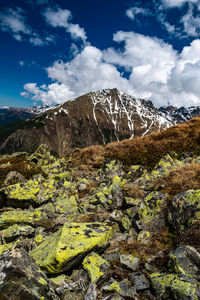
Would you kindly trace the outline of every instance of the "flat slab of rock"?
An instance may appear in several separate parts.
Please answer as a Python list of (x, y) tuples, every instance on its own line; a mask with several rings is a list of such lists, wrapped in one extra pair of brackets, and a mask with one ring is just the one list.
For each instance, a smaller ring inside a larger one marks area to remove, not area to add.
[(107, 225), (103, 225), (100, 223), (65, 223), (63, 227), (57, 232), (51, 235), (36, 248), (32, 250), (30, 254), (34, 259), (39, 267), (47, 273), (57, 273), (71, 269), (75, 265), (79, 263), (86, 255), (95, 249), (101, 248), (106, 246), (109, 240), (112, 236), (113, 228)]
[(42, 180), (31, 179), (26, 182), (22, 183), (17, 183), (9, 186), (0, 190), (0, 204), (1, 206), (5, 206), (5, 204), (9, 206), (15, 207), (28, 208), (31, 204), (33, 207), (37, 207), (47, 202), (52, 200), (52, 199), (57, 193), (55, 182), (52, 178), (52, 180), (47, 180), (43, 183)]
[(47, 219), (47, 214), (40, 211), (32, 211), (24, 210), (19, 211), (17, 210), (13, 210), (1, 214), (0, 217), (0, 229), (4, 229), (7, 228), (12, 225), (17, 224), (26, 224), (34, 226)]

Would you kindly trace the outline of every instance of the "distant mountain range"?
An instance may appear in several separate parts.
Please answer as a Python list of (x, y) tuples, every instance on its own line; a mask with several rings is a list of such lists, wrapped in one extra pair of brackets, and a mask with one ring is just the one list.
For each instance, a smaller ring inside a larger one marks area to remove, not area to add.
[[(94, 145), (98, 145), (106, 144), (110, 142), (123, 140), (138, 136), (143, 136), (154, 131), (160, 131), (176, 124), (184, 122), (196, 116), (200, 115), (200, 107), (178, 108), (172, 106), (157, 108), (149, 101), (132, 97), (124, 93), (120, 93), (117, 89), (107, 89), (102, 91), (92, 92), (55, 107), (51, 107), (44, 105), (25, 109), (5, 108), (0, 108), (0, 152), (5, 153), (10, 153), (18, 151), (23, 151), (32, 152), (42, 143), (47, 143), (52, 150), (60, 155), (67, 153), (73, 148), (77, 147), (82, 148)], [(5, 125), (8, 121), (10, 124)]]
[(35, 106), (27, 108), (20, 108), (4, 106), (5, 107), (0, 107), (0, 125), (16, 121), (23, 120), (27, 119), (37, 114), (43, 113), (44, 112), (53, 106), (45, 105), (45, 104), (43, 105)]

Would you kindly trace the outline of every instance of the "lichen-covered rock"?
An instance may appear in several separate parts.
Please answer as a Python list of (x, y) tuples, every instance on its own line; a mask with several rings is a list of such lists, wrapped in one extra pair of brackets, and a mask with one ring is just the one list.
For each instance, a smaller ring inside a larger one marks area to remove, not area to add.
[(17, 238), (21, 236), (30, 236), (34, 234), (35, 230), (34, 228), (29, 225), (19, 224), (15, 224), (1, 231), (2, 238), (8, 243), (11, 242)]
[(169, 154), (163, 157), (155, 167), (152, 172), (145, 173), (134, 182), (137, 183), (143, 186), (144, 188), (145, 189), (149, 187), (153, 182), (159, 178), (160, 178), (169, 174), (170, 170), (175, 167), (183, 165), (184, 162), (176, 158), (176, 154), (174, 152), (174, 158)]
[(135, 272), (137, 273), (131, 273), (130, 275), (130, 279), (132, 283), (136, 289), (138, 291), (142, 291), (148, 289), (150, 285), (148, 280), (146, 279), (145, 275), (140, 272)]
[(118, 282), (115, 280), (111, 278), (111, 279), (107, 284), (103, 286), (102, 290), (105, 292), (116, 292), (123, 297), (129, 297), (131, 299), (135, 299), (136, 293), (135, 289), (128, 280), (124, 280), (120, 282)]
[(99, 255), (96, 253), (93, 252), (91, 253), (85, 257), (82, 264), (83, 264), (83, 268), (88, 271), (92, 283), (95, 282), (95, 283), (106, 276), (109, 268), (109, 263)]
[(173, 225), (174, 229), (180, 232), (187, 228), (190, 224), (191, 225), (196, 221), (200, 220), (200, 190), (195, 190), (191, 189), (181, 193), (177, 195), (172, 199), (171, 206), (171, 210), (168, 216), (169, 222)]
[(66, 171), (65, 170), (66, 162), (64, 158), (57, 158), (53, 155), (50, 153), (49, 148), (46, 144), (43, 144), (39, 146), (39, 147), (35, 152), (35, 153), (30, 156), (29, 160), (30, 160), (36, 164), (41, 167), (44, 172), (50, 175), (53, 175), (61, 173)]
[(160, 274), (154, 273), (150, 275), (151, 284), (155, 291), (158, 298), (159, 299), (175, 299), (179, 300), (180, 299), (195, 300), (199, 299), (200, 295), (200, 291), (198, 282), (186, 276), (180, 276), (173, 274)]
[(48, 219), (47, 215), (44, 213), (40, 211), (32, 210), (34, 211), (22, 210), (12, 210), (1, 214), (0, 217), (0, 229), (4, 229), (7, 228), (12, 225), (17, 224), (26, 224), (34, 226), (38, 225), (45, 220)]
[(105, 247), (112, 235), (113, 231), (112, 227), (98, 223), (72, 223), (70, 224), (66, 223), (62, 229), (48, 237), (48, 238), (37, 247), (31, 251), (31, 255), (39, 266), (48, 273), (58, 273), (62, 271), (67, 270), (71, 268), (76, 264), (85, 256), (94, 249), (99, 248)]
[(138, 241), (143, 244), (146, 245), (150, 244), (151, 243), (151, 239), (152, 235), (149, 231), (140, 231), (140, 232), (137, 237), (137, 241)]
[(9, 250), (13, 248), (18, 244), (16, 243), (7, 243), (3, 245), (0, 245), (0, 256), (4, 254), (5, 253), (11, 251)]
[(165, 215), (164, 208), (166, 204), (167, 194), (164, 194), (160, 192), (150, 192), (143, 200), (143, 202), (138, 210), (138, 214), (139, 220), (136, 222), (139, 229), (144, 230), (153, 231), (157, 231), (163, 229), (165, 225)]
[(128, 179), (133, 181), (142, 176), (144, 172), (145, 168), (144, 166), (140, 165), (132, 165), (128, 171), (127, 176)]
[(141, 261), (140, 258), (134, 256), (130, 254), (124, 254), (120, 255), (120, 263), (124, 265), (134, 271), (136, 271), (136, 270), (138, 267)]
[(182, 246), (171, 252), (170, 251), (169, 258), (169, 263), (170, 269), (174, 272), (179, 274), (183, 274), (194, 277), (199, 280), (200, 278), (199, 269), (200, 271), (200, 254), (195, 248), (188, 246)]
[(62, 191), (59, 191), (60, 195), (58, 196), (53, 204), (55, 211), (53, 211), (57, 214), (61, 214), (59, 215), (63, 216), (70, 222), (74, 221), (79, 214), (78, 205), (77, 201), (75, 196), (70, 196), (70, 198), (67, 194), (63, 193), (62, 195)]
[(12, 249), (12, 250), (5, 254), (0, 257), (0, 299), (21, 299), (40, 300), (42, 299), (55, 300), (59, 299), (52, 290), (47, 278), (34, 263), (33, 259), (23, 250)]
[(22, 183), (18, 183), (7, 187), (0, 190), (2, 201), (0, 201), (0, 204), (5, 206), (6, 203), (9, 206), (25, 208), (29, 207), (31, 204), (33, 207), (37, 207), (51, 200), (55, 195), (57, 193), (56, 188), (55, 181), (53, 180), (45, 180), (44, 182), (40, 182), (40, 181), (35, 179), (33, 180), (31, 179), (26, 182)]
[(4, 186), (7, 186), (12, 185), (16, 183), (21, 183), (25, 181), (25, 177), (21, 174), (15, 171), (12, 171), (8, 173), (4, 181)]

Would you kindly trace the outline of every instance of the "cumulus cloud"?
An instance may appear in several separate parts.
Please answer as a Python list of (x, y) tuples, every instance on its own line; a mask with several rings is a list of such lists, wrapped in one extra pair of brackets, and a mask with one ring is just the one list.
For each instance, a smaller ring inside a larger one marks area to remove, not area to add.
[(65, 29), (71, 36), (74, 40), (78, 39), (82, 39), (85, 42), (87, 38), (86, 34), (84, 29), (82, 28), (77, 24), (75, 24), (71, 23), (72, 15), (70, 11), (66, 9), (62, 9), (60, 8), (54, 9), (48, 8), (44, 13), (45, 19), (48, 24), (54, 27), (60, 27), (65, 28)]
[(43, 85), (39, 87), (38, 88), (36, 83), (28, 83), (24, 85), (24, 87), (25, 91), (20, 94), (25, 97), (30, 97), (34, 100), (39, 100), (41, 101), (45, 104), (54, 104), (63, 103), (68, 100), (68, 97), (72, 98), (73, 97), (73, 93), (72, 92), (68, 90), (67, 86), (63, 84), (55, 83), (48, 85)]
[(1, 30), (9, 32), (13, 37), (19, 41), (22, 39), (21, 34), (30, 35), (32, 31), (30, 27), (27, 24), (26, 26), (26, 21), (23, 10), (19, 8), (16, 8), (16, 10), (11, 9), (13, 8), (8, 8), (1, 12), (0, 15), (0, 24)]
[[(34, 100), (40, 100), (46, 103), (62, 103), (87, 92), (116, 87), (121, 91), (140, 98), (151, 99), (156, 106), (168, 105), (183, 106), (200, 105), (200, 40), (196, 39), (179, 53), (174, 50), (172, 46), (159, 39), (146, 36), (132, 32), (127, 32), (119, 31), (114, 36), (114, 41), (119, 45), (123, 44), (124, 48), (118, 47), (105, 49), (104, 51), (92, 46), (87, 46), (70, 61), (66, 62), (60, 61), (55, 61), (53, 65), (47, 68), (48, 77), (53, 80), (53, 84), (39, 86), (35, 83), (29, 83), (24, 86), (24, 91), (21, 95), (32, 98)], [(119, 70), (123, 69), (128, 72), (127, 78)]]

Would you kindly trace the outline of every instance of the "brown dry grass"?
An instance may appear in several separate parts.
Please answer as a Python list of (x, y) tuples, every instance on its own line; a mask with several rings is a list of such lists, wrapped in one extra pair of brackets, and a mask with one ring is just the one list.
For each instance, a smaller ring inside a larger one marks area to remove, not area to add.
[(154, 188), (155, 187), (156, 188), (162, 185), (163, 185), (163, 190), (168, 193), (172, 196), (187, 190), (189, 189), (193, 189), (200, 188), (200, 164), (190, 163), (187, 164), (183, 166), (177, 167), (170, 171), (170, 173), (166, 176), (156, 181)]
[(186, 123), (175, 126), (172, 127), (159, 133), (153, 133), (142, 138), (138, 137), (133, 139), (120, 142), (111, 143), (105, 146), (93, 146), (88, 148), (75, 150), (72, 156), (72, 163), (77, 166), (87, 166), (87, 169), (101, 166), (105, 158), (117, 159), (123, 162), (127, 166), (135, 164), (142, 164), (148, 166), (151, 170), (164, 155), (173, 151), (179, 154), (185, 152), (189, 152), (195, 154), (200, 154), (200, 118), (195, 118)]
[(129, 197), (136, 198), (143, 198), (144, 196), (144, 191), (138, 186), (140, 185), (134, 184), (126, 184), (122, 187), (122, 191), (124, 195)]
[[(26, 179), (30, 179), (32, 176), (38, 174), (42, 174), (45, 178), (46, 174), (42, 171), (41, 167), (38, 166), (31, 162), (26, 161), (25, 155), (21, 157), (10, 158), (6, 159), (0, 160), (0, 187), (4, 186), (3, 185), (3, 183), (7, 175), (10, 171), (15, 171), (22, 174)], [(5, 165), (8, 164), (7, 166)]]

